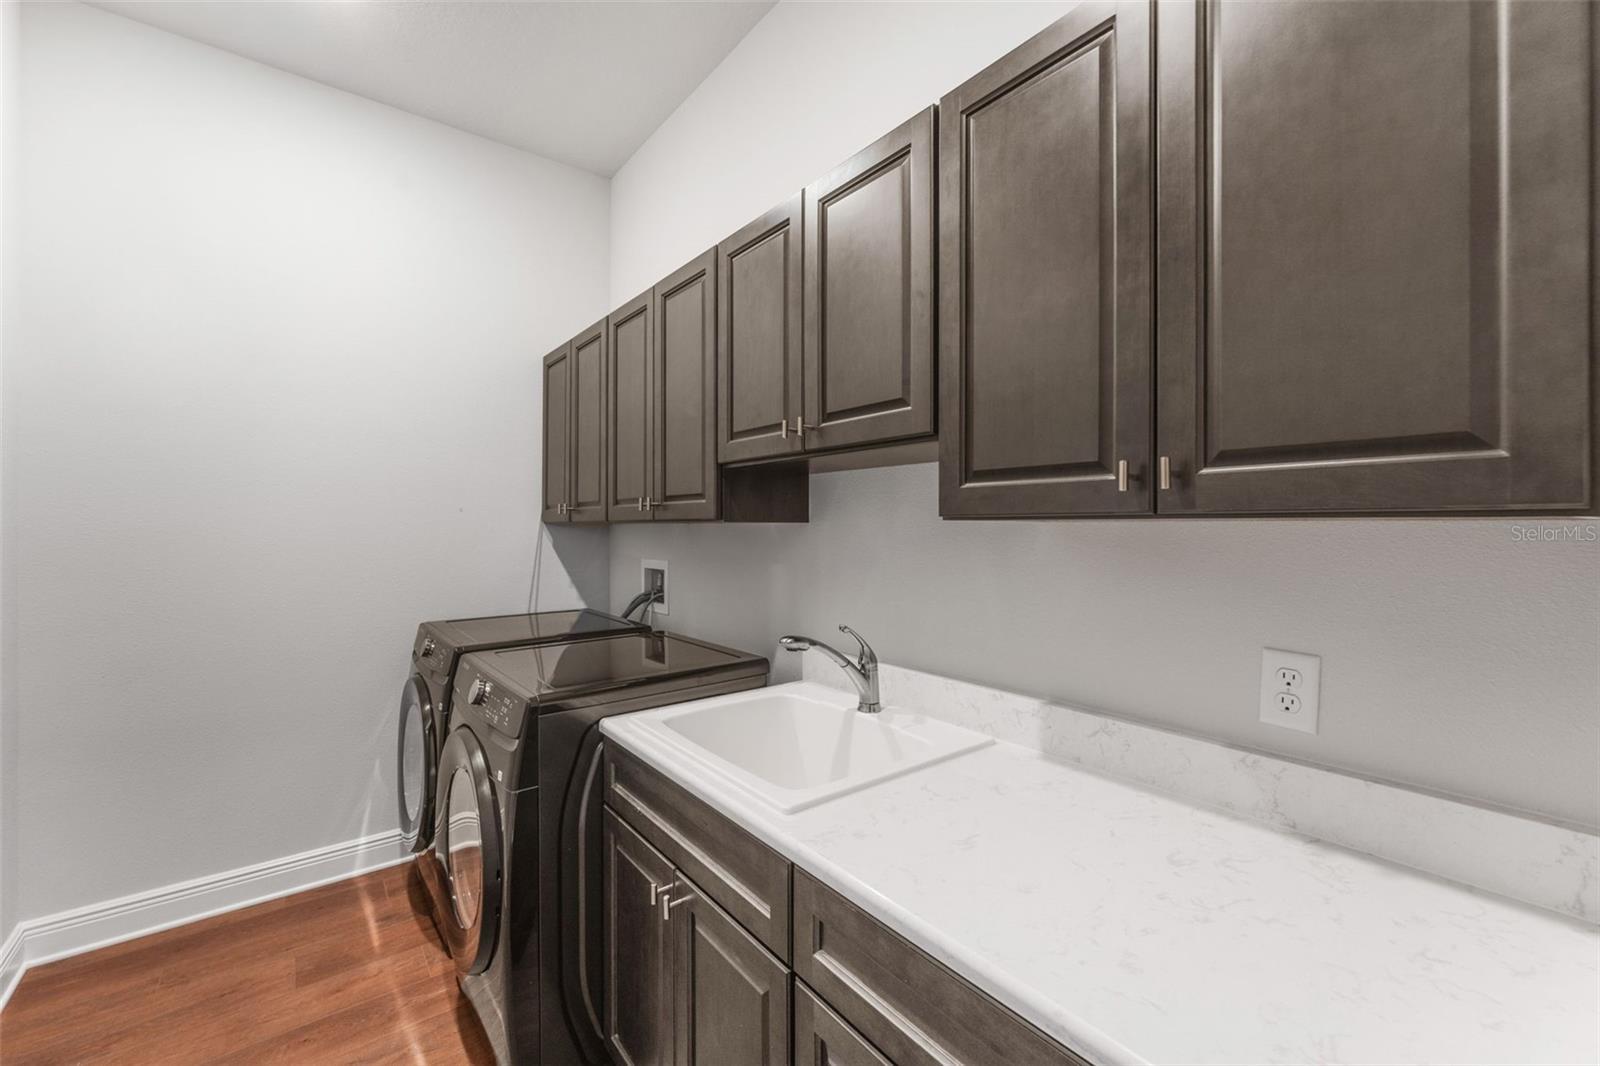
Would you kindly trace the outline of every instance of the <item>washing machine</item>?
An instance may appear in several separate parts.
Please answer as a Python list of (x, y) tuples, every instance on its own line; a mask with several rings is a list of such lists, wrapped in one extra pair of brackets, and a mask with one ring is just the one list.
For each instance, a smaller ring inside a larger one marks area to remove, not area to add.
[(397, 788), (400, 824), (405, 843), (414, 852), (421, 852), (430, 844), (435, 817), (436, 767), (448, 729), (451, 687), (461, 656), (477, 651), (555, 642), (572, 642), (631, 632), (648, 632), (648, 627), (587, 609), (507, 615), (423, 622), (418, 628), (412, 650), (412, 672), (403, 688), (399, 713)]
[(440, 799), (432, 846), (420, 862), (440, 930), (454, 959), (460, 984), (478, 1016), (502, 1066), (562, 1066), (609, 1062), (603, 1031), (600, 763), (604, 744), (597, 723), (611, 715), (758, 687), (767, 682), (769, 662), (762, 657), (672, 634), (638, 633), (576, 643), (485, 652), (466, 656), (456, 673), (453, 697), (456, 711), (439, 766)]

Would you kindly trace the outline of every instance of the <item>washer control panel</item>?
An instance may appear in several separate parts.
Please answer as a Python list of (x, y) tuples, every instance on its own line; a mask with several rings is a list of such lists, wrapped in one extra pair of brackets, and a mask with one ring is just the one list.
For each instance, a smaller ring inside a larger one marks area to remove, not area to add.
[(458, 676), (455, 688), (455, 698), (474, 708), (474, 712), (497, 731), (513, 737), (520, 735), (525, 706), (523, 700), (493, 679), (475, 670), (463, 669)]

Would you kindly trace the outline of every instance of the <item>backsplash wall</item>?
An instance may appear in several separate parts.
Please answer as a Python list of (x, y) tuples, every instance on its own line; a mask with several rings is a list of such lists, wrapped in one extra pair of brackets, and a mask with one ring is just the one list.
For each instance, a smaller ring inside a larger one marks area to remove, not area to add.
[[(957, 522), (937, 518), (937, 467), (925, 465), (813, 475), (810, 523), (796, 526), (671, 525), (615, 527), (610, 535), (613, 607), (638, 585), (640, 558), (665, 558), (671, 566), (671, 612), (663, 626), (776, 656), (776, 637), (796, 631), (853, 649), (836, 627), (842, 621), (860, 630), (886, 662), (1029, 694), (1359, 773), (1531, 812), (1588, 828), (1599, 826), (1600, 786), (1594, 775), (1600, 632), (1600, 542), (1518, 540), (1527, 523), (1492, 520), (1129, 520)], [(1308, 736), (1257, 723), (1260, 649), (1268, 645), (1322, 655), (1321, 735)]]

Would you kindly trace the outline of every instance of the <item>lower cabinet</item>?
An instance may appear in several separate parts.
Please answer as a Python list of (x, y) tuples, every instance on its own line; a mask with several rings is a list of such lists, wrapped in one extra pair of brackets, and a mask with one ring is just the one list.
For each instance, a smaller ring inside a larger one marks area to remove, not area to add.
[(604, 1015), (608, 1048), (617, 1066), (991, 1066), (1083, 1066), (1083, 1060), (946, 967), (640, 760), (612, 745), (604, 755)]
[(789, 970), (681, 874), (663, 911), (664, 923), (672, 926), (674, 1008), (672, 1024), (676, 1066), (722, 1066), (736, 1063), (751, 1066), (782, 1066), (790, 1061)]
[(805, 985), (797, 980), (794, 984), (794, 1066), (891, 1066), (890, 1061), (878, 1052), (869, 1042), (822, 1001)]
[(671, 944), (668, 927), (657, 905), (676, 874), (671, 864), (610, 811), (604, 813), (603, 903), (605, 947), (605, 1035), (608, 1048), (617, 1063), (632, 1066), (666, 1066), (671, 1057)]
[(736, 1063), (751, 1066), (785, 1066), (790, 1060), (790, 974), (787, 968), (611, 810), (604, 811), (605, 1023), (607, 1045), (618, 1066), (719, 1066)]

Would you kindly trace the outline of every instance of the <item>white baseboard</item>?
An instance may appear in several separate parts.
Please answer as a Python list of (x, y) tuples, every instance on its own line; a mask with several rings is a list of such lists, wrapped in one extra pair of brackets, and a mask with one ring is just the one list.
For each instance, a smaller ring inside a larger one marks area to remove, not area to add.
[(24, 948), (23, 930), (19, 924), (13, 927), (0, 946), (0, 1009), (4, 1006), (22, 976), (25, 966), (23, 954)]
[(0, 1009), (4, 1006), (26, 968), (68, 957), (401, 863), (409, 857), (398, 830), (390, 831), (265, 862), (19, 923), (0, 949)]

